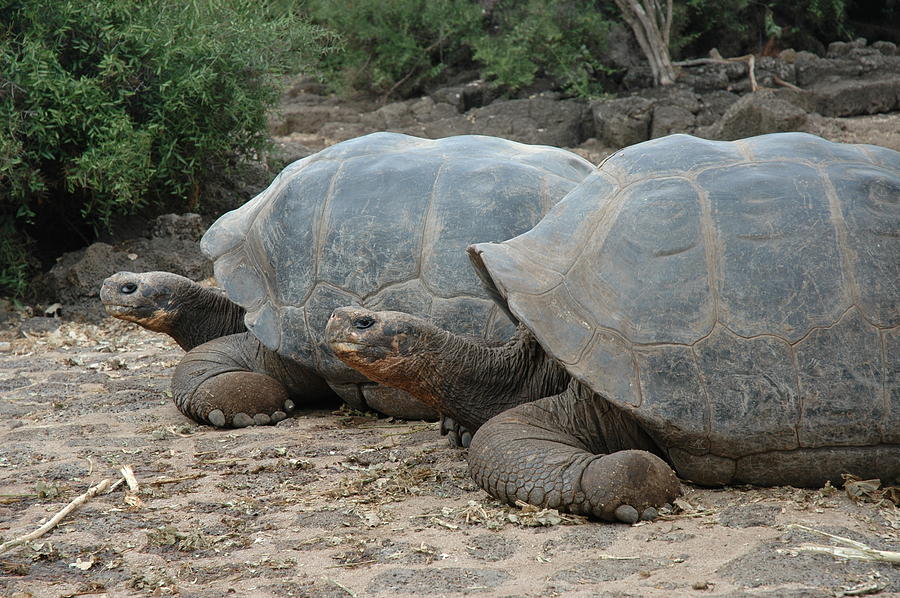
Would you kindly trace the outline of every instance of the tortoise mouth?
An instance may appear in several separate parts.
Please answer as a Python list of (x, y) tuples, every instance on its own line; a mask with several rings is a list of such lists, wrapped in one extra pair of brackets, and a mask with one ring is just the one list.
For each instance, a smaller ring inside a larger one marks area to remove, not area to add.
[(128, 313), (132, 313), (135, 307), (127, 305), (119, 304), (104, 303), (104, 307), (106, 312), (111, 315), (119, 315)]
[(368, 346), (361, 343), (349, 341), (339, 340), (333, 340), (329, 343), (334, 352), (353, 352), (359, 349)]
[[(377, 363), (390, 356), (383, 346), (353, 341), (354, 340), (341, 339), (329, 341), (330, 348), (334, 355), (355, 369), (362, 367), (365, 370), (374, 363)], [(363, 374), (367, 374), (367, 371), (362, 371)]]
[(104, 309), (111, 315), (118, 315), (127, 314), (144, 317), (149, 317), (159, 315), (163, 310), (153, 305), (139, 305), (124, 303), (104, 303)]
[(333, 353), (339, 357), (361, 357), (361, 353), (365, 351), (371, 347), (364, 343), (355, 342), (347, 340), (331, 340), (329, 345)]
[(161, 309), (145, 306), (133, 306), (118, 304), (103, 304), (108, 315), (115, 317), (119, 319), (136, 323), (152, 331), (169, 333), (174, 316), (174, 314)]

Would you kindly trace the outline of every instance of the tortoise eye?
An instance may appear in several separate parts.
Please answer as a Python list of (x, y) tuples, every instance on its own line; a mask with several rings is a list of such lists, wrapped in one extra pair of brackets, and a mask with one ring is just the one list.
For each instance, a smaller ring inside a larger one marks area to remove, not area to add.
[(134, 283), (129, 282), (122, 285), (121, 284), (120, 291), (123, 294), (132, 294), (137, 290), (138, 286)]
[(370, 328), (375, 322), (374, 318), (367, 316), (363, 316), (358, 318), (353, 321), (353, 326), (357, 329), (362, 330)]

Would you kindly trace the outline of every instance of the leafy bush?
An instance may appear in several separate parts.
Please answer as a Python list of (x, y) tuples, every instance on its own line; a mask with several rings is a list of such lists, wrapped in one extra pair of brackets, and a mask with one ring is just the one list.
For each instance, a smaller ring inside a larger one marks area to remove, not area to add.
[[(625, 23), (613, 1), (593, 0), (385, 0), (376, 3), (365, 0), (305, 0), (302, 5), (313, 21), (337, 33), (342, 39), (342, 51), (328, 55), (325, 64), (328, 80), (340, 91), (358, 90), (405, 98), (441, 81), (442, 77), (461, 69), (478, 70), (480, 75), (505, 91), (516, 92), (544, 77), (572, 95), (590, 96), (602, 91), (601, 84), (611, 70), (602, 60), (608, 29), (614, 23)], [(669, 47), (674, 58), (703, 56), (715, 46), (727, 57), (763, 50), (770, 39), (780, 40), (780, 45), (814, 50), (835, 39), (850, 39), (853, 33), (847, 23), (848, 11), (864, 3), (851, 0), (681, 0), (674, 2), (674, 21)], [(881, 13), (895, 15), (897, 0), (890, 0)]]
[(326, 56), (321, 66), (330, 82), (339, 90), (362, 89), (385, 95), (407, 96), (421, 90), (423, 85), (433, 80), (450, 65), (466, 62), (469, 55), (468, 40), (480, 30), (482, 9), (470, 0), (385, 0), (377, 3), (367, 0), (308, 0), (304, 6), (311, 19), (339, 35), (343, 41), (341, 52)]
[(689, 0), (675, 4), (675, 30), (672, 40), (673, 55), (680, 56), (703, 55), (716, 46), (724, 56), (732, 56), (761, 51), (769, 39), (781, 40), (781, 45), (810, 50), (834, 40), (852, 38), (852, 33), (846, 25), (846, 14), (853, 0), (772, 0), (765, 2), (754, 0)]
[(337, 33), (343, 41), (342, 51), (327, 56), (323, 66), (330, 83), (339, 91), (364, 90), (388, 96), (407, 97), (439, 79), (450, 67), (479, 68), (482, 76), (504, 89), (513, 92), (530, 85), (538, 76), (555, 79), (561, 88), (578, 95), (588, 95), (597, 89), (594, 74), (605, 69), (596, 57), (603, 46), (608, 20), (592, 0), (567, 0), (549, 3), (541, 0), (503, 0), (480, 3), (473, 0), (386, 0), (380, 3), (361, 0), (306, 0), (304, 7), (313, 21)]
[(554, 79), (558, 87), (573, 95), (588, 96), (600, 92), (597, 74), (610, 70), (600, 62), (599, 57), (605, 45), (605, 36), (611, 21), (591, 0), (568, 0), (548, 3), (542, 0), (501, 0), (492, 7), (490, 31), (472, 40), (474, 57), (481, 65), (482, 76), (507, 89), (516, 90), (529, 86), (540, 76)]
[[(251, 155), (267, 145), (266, 111), (280, 97), (276, 74), (299, 69), (328, 39), (324, 33), (285, 9), (248, 0), (193, 0), (185, 3), (162, 0), (0, 0), (0, 121), (7, 124), (0, 132), (0, 228), (5, 236), (0, 248), (0, 293), (22, 293), (28, 269), (22, 259), (25, 233), (64, 225), (81, 234), (106, 224), (112, 215), (132, 213), (147, 203), (174, 197), (196, 206), (200, 185), (209, 174), (235, 153)], [(57, 237), (71, 232), (52, 230)]]

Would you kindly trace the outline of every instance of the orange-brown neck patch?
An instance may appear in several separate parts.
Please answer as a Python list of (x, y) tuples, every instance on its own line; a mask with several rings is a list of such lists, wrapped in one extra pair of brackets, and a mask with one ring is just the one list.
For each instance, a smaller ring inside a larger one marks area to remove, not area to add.
[(423, 384), (423, 378), (410, 372), (410, 358), (401, 356), (384, 357), (375, 361), (368, 360), (361, 356), (352, 349), (353, 345), (341, 343), (335, 343), (331, 346), (335, 354), (348, 365), (361, 372), (371, 380), (396, 388), (407, 391), (423, 403), (440, 411), (442, 407), (442, 401)]
[(134, 322), (152, 331), (168, 334), (171, 334), (172, 328), (172, 322), (174, 318), (174, 313), (157, 308), (149, 317), (139, 317), (128, 313), (116, 314), (116, 317), (125, 320)]

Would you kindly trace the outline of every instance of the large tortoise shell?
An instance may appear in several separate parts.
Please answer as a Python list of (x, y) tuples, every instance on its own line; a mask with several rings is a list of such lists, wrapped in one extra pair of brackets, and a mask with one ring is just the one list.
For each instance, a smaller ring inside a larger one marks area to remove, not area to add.
[(503, 338), (511, 333), (510, 321), (488, 296), (466, 261), (465, 246), (476, 241), (502, 240), (530, 229), (552, 206), (593, 170), (594, 166), (571, 152), (544, 146), (532, 146), (487, 136), (462, 136), (431, 140), (393, 133), (376, 133), (341, 143), (289, 165), (266, 190), (241, 207), (220, 217), (202, 238), (201, 248), (215, 263), (215, 277), (223, 285), (229, 298), (247, 309), (246, 326), (267, 346), (314, 369), (330, 382), (360, 382), (366, 379), (333, 356), (321, 338), (332, 309), (347, 304), (405, 311), (430, 318), (450, 330), (490, 338)]
[(875, 146), (832, 143), (808, 134), (786, 133), (720, 143), (679, 134), (635, 145), (613, 155), (529, 232), (500, 244), (482, 243), (469, 249), (477, 270), (517, 317), (530, 328), (545, 349), (591, 389), (634, 415), (666, 451), (679, 472), (691, 478), (687, 464), (703, 467), (701, 456), (721, 457), (749, 470), (767, 467), (766, 454), (800, 448), (900, 445), (900, 153)]

